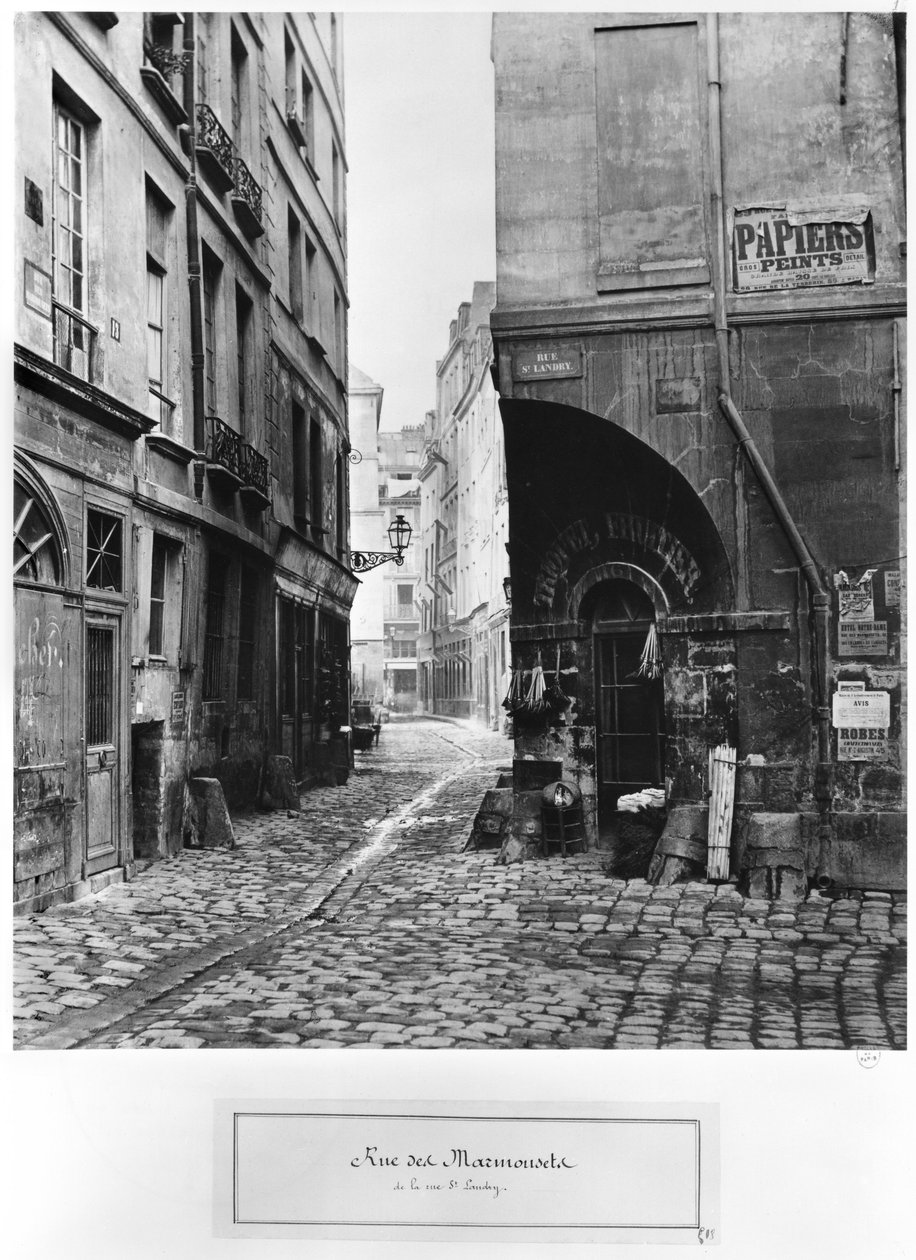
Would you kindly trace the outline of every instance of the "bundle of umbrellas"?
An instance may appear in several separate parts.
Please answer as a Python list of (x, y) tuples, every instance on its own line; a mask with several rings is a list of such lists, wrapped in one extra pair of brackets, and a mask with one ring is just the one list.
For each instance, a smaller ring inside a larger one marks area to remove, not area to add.
[(513, 671), (509, 690), (502, 704), (513, 717), (531, 717), (544, 716), (551, 712), (565, 709), (571, 702), (570, 698), (563, 693), (559, 683), (559, 649), (557, 655), (557, 666), (554, 684), (546, 685), (540, 649), (537, 655), (537, 663), (531, 671), (531, 677), (527, 692), (524, 688), (523, 672), (520, 668)]

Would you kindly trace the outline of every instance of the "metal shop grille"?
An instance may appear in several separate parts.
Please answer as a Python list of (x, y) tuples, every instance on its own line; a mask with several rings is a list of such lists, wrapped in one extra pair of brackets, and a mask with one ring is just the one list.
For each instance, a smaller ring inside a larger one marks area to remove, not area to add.
[(88, 626), (87, 631), (87, 677), (86, 681), (87, 703), (87, 745), (94, 746), (112, 743), (113, 730), (113, 654), (114, 632), (112, 627)]

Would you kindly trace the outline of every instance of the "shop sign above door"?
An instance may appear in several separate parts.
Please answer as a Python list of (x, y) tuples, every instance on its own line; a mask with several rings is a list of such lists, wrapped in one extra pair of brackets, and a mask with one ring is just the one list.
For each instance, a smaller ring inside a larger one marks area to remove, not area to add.
[(548, 347), (537, 347), (531, 349), (517, 350), (513, 357), (513, 380), (520, 381), (539, 379), (563, 379), (583, 376), (582, 351), (578, 348)]
[(734, 210), (732, 217), (732, 256), (734, 289), (741, 292), (873, 282), (874, 273), (874, 247), (870, 214), (867, 206), (845, 203), (828, 206), (785, 206)]

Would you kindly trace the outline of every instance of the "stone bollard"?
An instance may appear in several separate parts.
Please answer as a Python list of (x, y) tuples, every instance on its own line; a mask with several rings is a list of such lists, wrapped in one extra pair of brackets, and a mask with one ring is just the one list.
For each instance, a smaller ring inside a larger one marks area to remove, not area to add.
[(185, 843), (187, 848), (214, 848), (223, 847), (231, 849), (235, 847), (234, 834), (221, 783), (216, 778), (192, 778), (189, 783), (188, 805), (185, 826)]
[(296, 781), (292, 760), (288, 756), (272, 755), (267, 758), (265, 766), (263, 783), (260, 800), (260, 807), (265, 810), (278, 809), (291, 809), (296, 811), (300, 809), (299, 791)]

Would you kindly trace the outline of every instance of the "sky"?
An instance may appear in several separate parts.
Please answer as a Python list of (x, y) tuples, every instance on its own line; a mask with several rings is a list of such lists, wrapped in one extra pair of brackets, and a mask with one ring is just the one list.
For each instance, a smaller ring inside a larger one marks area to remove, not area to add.
[(447, 351), (449, 325), (462, 301), (470, 300), (474, 280), (495, 280), (493, 68), (490, 59), (491, 14), (415, 12), (385, 14), (345, 12), (344, 24), (349, 310), (349, 361), (384, 387), (381, 428), (389, 430), (423, 422), (425, 412), (435, 406), (435, 364)]

